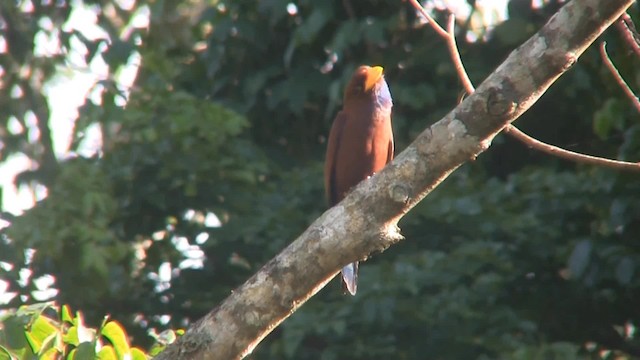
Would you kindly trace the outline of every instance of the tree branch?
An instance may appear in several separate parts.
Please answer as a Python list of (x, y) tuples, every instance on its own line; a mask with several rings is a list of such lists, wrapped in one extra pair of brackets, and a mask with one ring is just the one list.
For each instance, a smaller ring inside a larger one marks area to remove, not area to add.
[(421, 13), (425, 18), (430, 26), (443, 38), (447, 38), (449, 35), (446, 30), (441, 27), (431, 16), (422, 6), (417, 0), (409, 0), (409, 2), (413, 5), (415, 9)]
[(445, 117), (422, 132), (412, 144), (380, 172), (359, 184), (343, 201), (320, 216), (304, 233), (208, 314), (189, 328), (185, 335), (158, 355), (156, 359), (237, 359), (248, 355), (266, 335), (318, 291), (346, 264), (364, 258), (373, 252), (383, 250), (400, 240), (396, 222), (411, 209), (458, 167), (487, 149), (496, 135), (531, 106), (555, 80), (571, 67), (588, 46), (632, 4), (634, 0), (584, 0), (569, 2), (534, 36), (508, 56), (505, 62), (480, 85), (477, 91), (469, 96)]
[[(580, 163), (610, 167), (620, 170), (638, 171), (639, 163), (635, 163), (615, 160), (587, 155), (563, 149), (559, 147), (542, 142), (528, 135), (517, 128), (513, 124), (508, 124), (504, 131), (529, 147), (543, 152), (553, 156)], [(466, 71), (461, 59), (456, 42), (455, 35), (455, 18), (453, 14), (448, 16), (447, 30), (443, 29), (416, 0), (409, 0), (415, 9), (421, 13), (425, 17), (432, 28), (445, 40), (457, 74), (466, 92), (469, 94), (473, 93), (475, 89)], [(623, 89), (627, 95), (637, 106), (638, 111), (640, 112), (640, 103), (633, 93), (626, 84), (608, 58), (610, 65), (610, 69)], [(629, 36), (633, 35), (628, 23), (625, 27)], [(624, 15), (629, 16), (625, 13), (616, 24), (623, 22)], [(600, 51), (604, 51), (602, 47)]]
[(455, 68), (466, 92), (469, 94), (473, 93), (475, 89), (466, 71), (460, 55), (458, 49), (455, 37), (455, 18), (453, 14), (450, 14), (448, 20), (447, 28), (447, 32), (449, 35), (446, 39), (448, 49)]
[(37, 160), (39, 165), (37, 172), (37, 180), (46, 186), (51, 186), (57, 173), (59, 164), (55, 154), (53, 143), (53, 136), (49, 126), (50, 114), (49, 108), (45, 97), (33, 87), (32, 83), (25, 83), (23, 87), (24, 92), (31, 105), (31, 109), (35, 115), (37, 120), (37, 126), (40, 133), (40, 144), (42, 145), (41, 154), (36, 151), (35, 154), (38, 154)]
[(510, 133), (512, 136), (526, 144), (542, 152), (568, 160), (580, 163), (595, 165), (605, 166), (621, 170), (636, 171), (640, 171), (640, 162), (636, 163), (614, 160), (599, 157), (591, 156), (562, 149), (556, 147), (545, 143), (529, 136), (513, 126), (505, 127), (505, 132)]
[(636, 56), (640, 58), (640, 36), (638, 33), (632, 20), (628, 14), (625, 12), (615, 24), (622, 36), (625, 41), (636, 55)]
[(606, 42), (602, 42), (599, 48), (601, 57), (603, 62), (627, 97), (632, 103), (637, 112), (640, 113), (640, 101), (638, 98), (630, 88), (618, 71), (606, 52)]

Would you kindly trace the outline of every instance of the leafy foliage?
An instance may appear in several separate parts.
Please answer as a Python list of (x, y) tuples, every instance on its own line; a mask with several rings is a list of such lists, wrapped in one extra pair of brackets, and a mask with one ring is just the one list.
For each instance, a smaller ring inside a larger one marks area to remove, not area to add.
[[(0, 240), (0, 273), (16, 296), (6, 307), (15, 309), (36, 302), (37, 279), (46, 274), (55, 275), (56, 300), (82, 310), (87, 322), (104, 332), (103, 315), (109, 313), (128, 330), (137, 345), (150, 346), (150, 329), (179, 328), (200, 317), (300, 233), (324, 210), (321, 175), (325, 136), (341, 101), (342, 88), (354, 68), (363, 63), (383, 65), (394, 99), (394, 130), (398, 150), (402, 150), (416, 134), (454, 107), (461, 89), (443, 43), (400, 1), (244, 1), (223, 2), (138, 1), (129, 10), (109, 1), (91, 1), (110, 40), (86, 38), (79, 30), (64, 30), (74, 5), (62, 0), (26, 11), (8, 3), (0, 6), (7, 27), (0, 29), (10, 51), (0, 54), (3, 72), (0, 99), (2, 155), (23, 153), (41, 166), (18, 177), (18, 183), (46, 185), (48, 196), (22, 216), (3, 215), (11, 223)], [(611, 356), (640, 356), (632, 329), (640, 322), (637, 308), (640, 218), (639, 186), (636, 175), (572, 164), (534, 152), (507, 137), (498, 136), (490, 150), (455, 173), (399, 224), (407, 240), (363, 264), (358, 296), (344, 297), (334, 283), (294, 314), (258, 347), (252, 358), (366, 359), (377, 358), (510, 358), (599, 358), (602, 349), (614, 350)], [(590, 154), (636, 161), (640, 158), (640, 126), (631, 106), (603, 67), (596, 51), (588, 50), (579, 63), (556, 83), (516, 125), (541, 140)], [(41, 95), (42, 86), (64, 63), (64, 55), (45, 57), (33, 53), (33, 38), (46, 29), (68, 49), (73, 38), (87, 46), (86, 62), (101, 56), (110, 67), (111, 76), (95, 85), (100, 99), (84, 103), (75, 127), (71, 151), (78, 152), (91, 127), (101, 128), (103, 149), (92, 157), (52, 158), (46, 130), (33, 141), (28, 132), (3, 131), (16, 121), (29, 130), (30, 110), (43, 130), (49, 113)], [(551, 1), (541, 9), (531, 9), (528, 1), (510, 1), (509, 20), (490, 29), (469, 28), (481, 41), (460, 44), (461, 55), (472, 79), (478, 83), (557, 9), (561, 2)], [(637, 79), (640, 66), (614, 32), (605, 34), (609, 51), (625, 79)], [(137, 54), (142, 59), (139, 74), (130, 94), (120, 88), (114, 75)], [(109, 325), (106, 337), (117, 355), (126, 346), (119, 325)], [(43, 317), (44, 339), (60, 332), (46, 329), (51, 322), (70, 323), (61, 315)], [(132, 25), (145, 8), (150, 12), (150, 27), (147, 32)], [(5, 349), (36, 352), (56, 348), (23, 343)], [(24, 65), (41, 75), (40, 82), (28, 81), (19, 74)], [(32, 270), (27, 280), (20, 276), (20, 269)], [(478, 24), (474, 13), (467, 25)], [(206, 255), (199, 266), (198, 250)], [(26, 95), (16, 97), (15, 85)]]
[(24, 305), (16, 310), (3, 314), (2, 319), (3, 326), (0, 330), (0, 359), (56, 359), (60, 358), (71, 359), (118, 359), (129, 358), (133, 360), (144, 360), (148, 358), (146, 354), (138, 348), (130, 346), (125, 330), (117, 322), (105, 319), (99, 329), (93, 329), (86, 326), (80, 312), (73, 314), (68, 306), (57, 307), (47, 303), (43, 303), (28, 306)]

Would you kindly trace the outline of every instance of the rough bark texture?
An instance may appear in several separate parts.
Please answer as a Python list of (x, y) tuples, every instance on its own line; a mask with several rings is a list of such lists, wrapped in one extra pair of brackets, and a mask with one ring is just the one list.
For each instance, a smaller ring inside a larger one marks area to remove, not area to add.
[(474, 158), (489, 147), (494, 136), (531, 106), (561, 74), (568, 70), (587, 47), (632, 4), (634, 0), (580, 0), (569, 2), (535, 35), (512, 53), (498, 69), (486, 79), (476, 91), (445, 117), (426, 130), (383, 171), (362, 183), (340, 203), (323, 214), (303, 234), (207, 315), (189, 328), (185, 335), (159, 355), (156, 359), (237, 359), (246, 356), (275, 327), (326, 284), (344, 264), (365, 258), (370, 253), (383, 250), (401, 239), (396, 222), (461, 164)]

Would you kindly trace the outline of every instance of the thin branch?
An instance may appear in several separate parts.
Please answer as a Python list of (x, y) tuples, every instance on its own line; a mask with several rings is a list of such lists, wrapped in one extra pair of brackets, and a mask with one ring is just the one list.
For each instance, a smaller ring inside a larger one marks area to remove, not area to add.
[[(605, 166), (621, 170), (640, 171), (640, 163), (634, 163), (597, 157), (592, 156), (571, 151), (552, 145), (540, 141), (526, 134), (509, 123), (503, 130), (529, 147), (557, 157), (581, 163)], [(446, 31), (441, 27), (416, 0), (409, 0), (414, 8), (427, 18), (428, 22), (435, 31), (446, 41), (448, 49), (456, 71), (466, 92), (471, 95), (475, 90), (462, 61), (456, 42), (455, 35), (455, 18), (453, 14), (449, 15)], [(640, 113), (640, 103), (621, 77), (609, 59), (610, 69), (616, 78), (632, 101)], [(623, 22), (629, 36), (637, 40), (633, 35), (635, 32), (635, 28), (625, 22), (625, 13), (616, 24)], [(601, 51), (604, 51), (604, 46), (601, 46)], [(606, 55), (606, 51), (603, 56), (603, 59)]]
[(640, 162), (636, 163), (614, 160), (582, 154), (559, 148), (555, 146), (547, 144), (529, 136), (513, 126), (507, 126), (504, 131), (531, 147), (542, 152), (568, 160), (580, 163), (604, 166), (621, 170), (636, 171), (640, 171)]
[(606, 50), (606, 42), (602, 42), (600, 45), (600, 54), (605, 65), (613, 76), (618, 84), (625, 94), (627, 98), (631, 101), (633, 106), (635, 107), (636, 111), (640, 113), (640, 101), (625, 81), (609, 57)]
[(459, 53), (455, 37), (455, 16), (452, 14), (450, 14), (448, 19), (447, 30), (448, 35), (446, 38), (449, 51), (456, 70), (466, 92), (469, 94), (473, 93), (475, 89), (466, 71), (461, 59), (460, 53)]
[(422, 6), (417, 0), (409, 0), (409, 2), (413, 5), (415, 9), (423, 15), (426, 19), (428, 23), (441, 37), (446, 38), (448, 35), (447, 31), (440, 26)]
[(453, 13), (448, 15), (447, 30), (441, 27), (418, 2), (417, 0), (410, 0), (411, 3), (417, 11), (418, 11), (428, 20), (428, 24), (445, 40), (457, 73), (461, 81), (466, 92), (469, 94), (473, 93), (475, 89), (463, 65), (457, 46), (455, 36), (455, 17)]
[(623, 38), (632, 50), (635, 52), (636, 56), (640, 57), (640, 35), (637, 31), (633, 22), (628, 14), (624, 13), (615, 24), (618, 30), (621, 34)]

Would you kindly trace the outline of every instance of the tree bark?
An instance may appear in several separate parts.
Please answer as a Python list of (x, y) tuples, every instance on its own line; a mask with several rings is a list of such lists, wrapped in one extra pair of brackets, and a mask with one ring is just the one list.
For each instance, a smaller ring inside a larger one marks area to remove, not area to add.
[(326, 284), (345, 264), (362, 259), (372, 252), (382, 251), (402, 238), (396, 225), (399, 219), (411, 209), (458, 167), (488, 149), (495, 135), (525, 112), (546, 90), (553, 82), (573, 65), (588, 46), (632, 4), (634, 0), (580, 0), (570, 2), (557, 12), (540, 31), (517, 49), (480, 85), (478, 89), (445, 117), (422, 132), (415, 141), (382, 171), (359, 185), (340, 203), (323, 214), (304, 233), (208, 314), (190, 327), (184, 335), (159, 355), (156, 359), (239, 359), (249, 354), (265, 336)]

